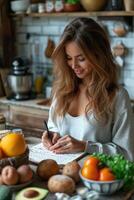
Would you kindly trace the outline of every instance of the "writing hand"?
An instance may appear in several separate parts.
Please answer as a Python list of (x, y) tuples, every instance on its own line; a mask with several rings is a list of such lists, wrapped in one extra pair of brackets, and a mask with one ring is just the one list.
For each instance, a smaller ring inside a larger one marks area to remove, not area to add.
[(60, 135), (59, 134), (54, 132), (50, 132), (50, 134), (49, 136), (47, 131), (44, 131), (42, 137), (42, 142), (44, 146), (48, 149), (52, 146), (57, 143), (57, 142), (60, 137)]
[(57, 140), (57, 141), (54, 145), (49, 148), (49, 150), (50, 150), (58, 154), (59, 152), (59, 154), (62, 153), (74, 153), (84, 151), (86, 146), (86, 142), (85, 141), (81, 141), (77, 140), (74, 138), (68, 135), (66, 135), (64, 136)]

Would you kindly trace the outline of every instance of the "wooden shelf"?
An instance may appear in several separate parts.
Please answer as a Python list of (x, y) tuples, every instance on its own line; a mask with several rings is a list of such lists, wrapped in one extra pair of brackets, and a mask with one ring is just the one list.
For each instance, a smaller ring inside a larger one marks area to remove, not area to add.
[(96, 12), (69, 12), (53, 13), (35, 13), (25, 14), (27, 13), (21, 14), (11, 14), (12, 17), (77, 17), (81, 16), (85, 17), (84, 16), (88, 17), (92, 16), (90, 17), (105, 16), (103, 17), (108, 16), (112, 17), (117, 16), (134, 16), (134, 11), (98, 11)]

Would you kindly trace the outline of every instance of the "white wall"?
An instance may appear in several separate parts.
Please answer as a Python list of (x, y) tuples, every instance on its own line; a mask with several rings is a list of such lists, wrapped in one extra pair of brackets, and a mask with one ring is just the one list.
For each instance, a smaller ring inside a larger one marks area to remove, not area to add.
[[(18, 56), (23, 56), (29, 58), (32, 62), (31, 66), (32, 70), (36, 76), (37, 70), (40, 67), (42, 70), (45, 77), (46, 75), (46, 68), (52, 67), (52, 64), (51, 59), (49, 59), (44, 56), (44, 52), (47, 45), (47, 41), (49, 37), (55, 41), (55, 43), (57, 43), (59, 39), (59, 37), (63, 30), (66, 25), (72, 18), (62, 17), (47, 17), (35, 18), (25, 17), (27, 18), (19, 19), (15, 19), (16, 29), (16, 45), (18, 53)], [(114, 18), (102, 18), (100, 19), (94, 18), (107, 28), (108, 33), (110, 37), (111, 44), (111, 48), (117, 44), (117, 43), (122, 42), (128, 50), (127, 54), (123, 59), (124, 64), (122, 68), (121, 69), (121, 75), (120, 82), (124, 84), (124, 85), (127, 89), (129, 93), (131, 98), (134, 99), (134, 31), (133, 33), (134, 25), (134, 16), (132, 19), (133, 23), (132, 27), (130, 27), (124, 22), (125, 23), (128, 30), (127, 34), (123, 37), (117, 37), (113, 31), (115, 24), (116, 23), (121, 21), (125, 19), (121, 18), (118, 18), (118, 20), (115, 16)], [(31, 34), (30, 35), (29, 39), (27, 39), (27, 34)]]

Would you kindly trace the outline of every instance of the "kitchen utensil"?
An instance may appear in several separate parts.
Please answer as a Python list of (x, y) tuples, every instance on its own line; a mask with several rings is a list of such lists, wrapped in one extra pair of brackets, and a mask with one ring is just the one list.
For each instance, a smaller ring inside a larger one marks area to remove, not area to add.
[(48, 38), (47, 45), (47, 46), (44, 53), (46, 54), (44, 55), (48, 58), (51, 58), (51, 56), (54, 50), (55, 46), (55, 45), (54, 41), (50, 38)]
[[(24, 64), (23, 60), (20, 58), (15, 58), (14, 62), (13, 60), (11, 71), (8, 76), (8, 83), (10, 88), (12, 92), (12, 98), (16, 100), (23, 100), (30, 99), (30, 94), (32, 89), (33, 81), (33, 77), (31, 72), (29, 72), (29, 67), (25, 65)], [(10, 98), (9, 96), (8, 98)]]

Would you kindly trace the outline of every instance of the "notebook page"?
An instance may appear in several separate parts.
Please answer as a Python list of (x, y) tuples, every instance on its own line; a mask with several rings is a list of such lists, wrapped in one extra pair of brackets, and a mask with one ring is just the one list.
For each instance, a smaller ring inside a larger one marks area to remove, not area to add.
[(67, 163), (77, 159), (86, 154), (84, 152), (72, 154), (56, 154), (51, 151), (47, 150), (43, 145), (44, 144), (40, 143), (38, 144), (33, 146), (29, 146), (29, 151), (30, 149), (29, 156), (29, 160), (35, 163), (38, 163), (43, 160), (48, 159), (52, 159), (56, 161), (57, 163), (62, 165), (63, 163), (63, 165), (67, 164)]

